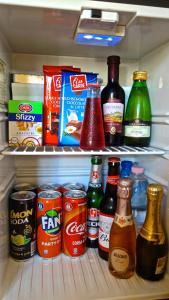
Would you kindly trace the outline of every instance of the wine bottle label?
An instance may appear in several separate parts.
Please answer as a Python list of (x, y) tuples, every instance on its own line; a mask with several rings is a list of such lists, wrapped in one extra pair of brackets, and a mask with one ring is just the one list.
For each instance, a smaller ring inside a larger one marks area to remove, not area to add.
[(114, 216), (107, 215), (103, 213), (100, 212), (99, 219), (99, 248), (106, 252), (110, 251), (109, 250), (109, 241), (110, 231), (114, 218)]
[(120, 248), (116, 247), (118, 248), (113, 248), (110, 255), (110, 261), (113, 268), (116, 272), (121, 273), (125, 273), (128, 269), (130, 261), (129, 255), (126, 249)]
[(131, 122), (126, 121), (125, 124), (125, 135), (126, 137), (143, 138), (150, 137), (150, 122), (135, 121)]
[(88, 209), (87, 224), (87, 230), (88, 234), (87, 232), (88, 237), (90, 240), (94, 240), (98, 239), (99, 229), (99, 210), (96, 208), (90, 208)]
[(133, 217), (132, 215), (126, 216), (122, 216), (116, 213), (115, 215), (114, 222), (115, 223), (120, 227), (122, 228), (124, 227), (133, 225)]
[(101, 164), (99, 165), (92, 165), (92, 169), (90, 175), (90, 182), (94, 184), (98, 184), (101, 183), (102, 177), (101, 178), (102, 170), (102, 166)]
[(164, 272), (167, 260), (167, 258), (165, 255), (164, 257), (158, 258), (156, 266), (155, 274), (157, 275), (163, 273)]
[(107, 179), (107, 183), (111, 184), (112, 185), (118, 185), (119, 181), (119, 175), (115, 175), (117, 176), (108, 176)]
[(104, 124), (104, 128), (105, 132), (108, 132), (112, 134), (113, 135), (117, 133), (121, 133), (122, 131), (122, 124), (123, 116), (124, 106), (119, 99), (113, 98), (115, 99), (110, 99), (109, 98), (108, 103), (103, 104), (103, 108)]

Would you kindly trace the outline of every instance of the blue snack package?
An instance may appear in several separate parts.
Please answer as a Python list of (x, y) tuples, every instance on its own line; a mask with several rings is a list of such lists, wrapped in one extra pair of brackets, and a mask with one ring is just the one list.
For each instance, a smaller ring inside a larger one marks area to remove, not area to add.
[(81, 135), (82, 124), (84, 117), (85, 108), (87, 95), (87, 84), (97, 83), (97, 74), (91, 73), (79, 73), (71, 71), (62, 71), (62, 85), (60, 99), (60, 111), (59, 134), (59, 144), (63, 146), (80, 146), (80, 133)]

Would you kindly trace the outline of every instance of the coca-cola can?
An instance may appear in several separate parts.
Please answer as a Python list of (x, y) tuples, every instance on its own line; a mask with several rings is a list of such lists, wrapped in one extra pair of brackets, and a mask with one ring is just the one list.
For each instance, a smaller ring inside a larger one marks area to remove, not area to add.
[(80, 190), (85, 191), (85, 189), (84, 185), (80, 183), (75, 183), (69, 182), (62, 185), (62, 193), (65, 193), (67, 191), (76, 190)]
[(70, 190), (72, 191), (65, 192), (63, 196), (63, 244), (62, 242), (63, 248), (63, 253), (69, 256), (74, 257), (80, 256), (84, 254), (86, 250), (87, 227), (87, 199), (86, 194), (84, 191), (78, 190)]

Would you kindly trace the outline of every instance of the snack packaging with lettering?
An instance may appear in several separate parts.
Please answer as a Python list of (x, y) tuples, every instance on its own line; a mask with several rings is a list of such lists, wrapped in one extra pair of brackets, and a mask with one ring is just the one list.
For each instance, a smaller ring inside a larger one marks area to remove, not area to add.
[(9, 137), (9, 146), (30, 146), (32, 147), (37, 146), (41, 146), (42, 144), (42, 120), (43, 116), (42, 111), (42, 102), (38, 101), (18, 100), (9, 100), (8, 105)]
[(87, 84), (97, 83), (97, 74), (91, 73), (87, 73), (68, 71), (63, 71), (62, 74), (61, 102), (60, 120), (59, 127), (59, 144), (65, 146), (63, 145), (78, 146), (80, 143), (80, 139), (82, 124), (84, 118), (84, 114), (87, 95)]

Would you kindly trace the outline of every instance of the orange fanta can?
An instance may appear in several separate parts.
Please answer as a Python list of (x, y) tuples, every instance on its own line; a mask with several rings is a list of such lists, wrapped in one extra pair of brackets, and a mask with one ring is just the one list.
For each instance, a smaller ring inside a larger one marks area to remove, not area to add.
[(61, 238), (62, 232), (61, 234), (62, 216), (62, 198), (61, 193), (53, 190), (49, 190), (47, 191), (43, 191), (38, 194), (37, 207), (37, 249), (40, 256), (44, 258), (53, 258), (61, 253)]

